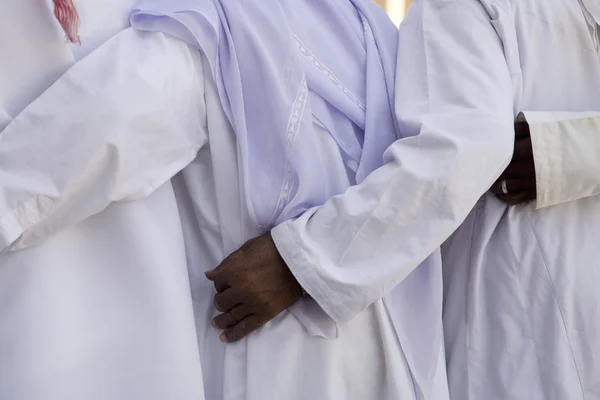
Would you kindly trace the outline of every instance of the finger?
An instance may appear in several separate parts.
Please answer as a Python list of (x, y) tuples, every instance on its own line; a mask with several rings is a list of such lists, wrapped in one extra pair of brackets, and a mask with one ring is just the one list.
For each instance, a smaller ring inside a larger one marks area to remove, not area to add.
[(205, 272), (205, 276), (212, 281), (216, 280), (220, 273), (230, 268), (230, 266), (235, 265), (240, 262), (240, 258), (243, 259), (243, 253), (244, 245), (239, 249), (235, 251), (221, 261), (219, 265), (213, 269)]
[(500, 182), (503, 179), (535, 179), (535, 168), (533, 165), (533, 163), (528, 160), (513, 160), (508, 166), (502, 174), (499, 179)]
[(259, 328), (262, 324), (259, 318), (255, 315), (251, 315), (241, 320), (231, 327), (227, 328), (220, 336), (221, 341), (229, 343), (238, 341), (245, 337), (252, 332)]
[(214, 280), (213, 283), (216, 290), (218, 293), (228, 290), (232, 285), (231, 280), (231, 276), (230, 272), (226, 271), (224, 271), (218, 275), (217, 276)]
[(208, 280), (213, 281), (214, 281), (223, 268), (221, 263), (219, 266), (215, 267), (215, 268), (205, 272), (205, 275)]
[(535, 193), (529, 192), (522, 192), (517, 194), (505, 195), (496, 195), (501, 201), (510, 205), (517, 205), (529, 202), (536, 199)]
[(231, 288), (225, 290), (216, 294), (214, 298), (214, 302), (215, 308), (219, 311), (224, 312), (229, 310), (241, 303), (244, 296), (243, 292), (239, 290)]
[(513, 160), (533, 160), (533, 154), (531, 138), (526, 138), (516, 141), (515, 144), (513, 158)]
[[(510, 196), (522, 193), (527, 192), (535, 191), (535, 179), (498, 179), (494, 184), (491, 189), (492, 192), (497, 195)], [(506, 189), (507, 193), (504, 192), (503, 187), (503, 182), (506, 182)]]
[(214, 281), (220, 273), (224, 271), (230, 263), (231, 259), (235, 257), (239, 250), (237, 250), (222, 260), (218, 266), (213, 269), (206, 272), (205, 271), (205, 275), (209, 280)]
[(215, 317), (212, 321), (212, 326), (217, 329), (226, 329), (234, 325), (245, 318), (251, 315), (250, 308), (245, 305), (241, 304), (235, 307), (234, 307), (227, 312), (219, 315)]
[(516, 140), (525, 138), (530, 137), (530, 130), (529, 125), (527, 121), (517, 121), (514, 126), (515, 130), (515, 136)]
[(215, 268), (204, 273), (208, 280), (212, 281), (214, 285), (217, 292), (221, 292), (227, 289), (231, 286), (229, 281), (230, 277), (227, 268), (227, 259), (225, 259)]

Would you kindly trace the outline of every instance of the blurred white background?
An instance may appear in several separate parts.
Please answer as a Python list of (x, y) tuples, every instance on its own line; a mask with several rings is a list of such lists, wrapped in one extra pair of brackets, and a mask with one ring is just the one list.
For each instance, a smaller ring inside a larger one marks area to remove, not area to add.
[(404, 16), (407, 9), (410, 4), (411, 0), (375, 0), (378, 4), (382, 6), (388, 13), (393, 22), (397, 25), (399, 25), (401, 21)]

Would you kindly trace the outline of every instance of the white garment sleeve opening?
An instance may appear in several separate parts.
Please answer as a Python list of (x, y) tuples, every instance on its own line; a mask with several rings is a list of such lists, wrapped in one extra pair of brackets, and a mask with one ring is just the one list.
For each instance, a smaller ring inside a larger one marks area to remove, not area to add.
[(523, 115), (529, 126), (533, 150), (536, 175), (537, 198), (535, 204), (537, 209), (560, 204), (600, 194), (600, 112), (554, 112), (524, 111)]
[(159, 33), (142, 33), (129, 29), (119, 34), (77, 64), (11, 122), (0, 135), (0, 251), (25, 247), (101, 211), (112, 202), (132, 200), (148, 195), (193, 160), (198, 150), (206, 142), (202, 62), (199, 52), (182, 42)]
[(491, 20), (509, 17), (499, 8), (486, 9), (477, 1), (420, 0), (414, 3), (400, 30), (396, 110), (403, 135), (419, 135), (398, 140), (385, 152), (385, 165), (371, 174), (364, 182), (318, 207), (310, 210), (298, 219), (281, 224), (271, 232), (281, 254), (300, 283), (335, 322), (347, 321), (389, 292), (403, 280), (459, 226), (481, 195), (485, 193), (505, 168), (511, 158), (514, 142), (513, 84), (501, 42)]

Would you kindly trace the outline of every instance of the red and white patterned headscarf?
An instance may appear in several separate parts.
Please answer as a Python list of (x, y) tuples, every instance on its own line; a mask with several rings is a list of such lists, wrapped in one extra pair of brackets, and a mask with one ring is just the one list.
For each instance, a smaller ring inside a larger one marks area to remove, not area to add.
[(65, 33), (69, 41), (73, 43), (80, 43), (80, 38), (78, 33), (79, 23), (79, 16), (72, 0), (53, 0), (54, 6), (54, 13)]

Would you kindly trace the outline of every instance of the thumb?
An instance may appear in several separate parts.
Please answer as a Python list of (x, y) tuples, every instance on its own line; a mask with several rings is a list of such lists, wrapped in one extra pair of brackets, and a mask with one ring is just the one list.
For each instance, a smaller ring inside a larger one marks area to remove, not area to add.
[(222, 260), (218, 266), (210, 270), (205, 272), (205, 275), (208, 280), (213, 281), (214, 281), (219, 274), (224, 270), (228, 260), (231, 256), (229, 256)]
[(205, 275), (208, 280), (213, 281), (214, 281), (218, 274), (219, 274), (221, 267), (220, 269), (220, 265), (215, 268), (205, 272)]

